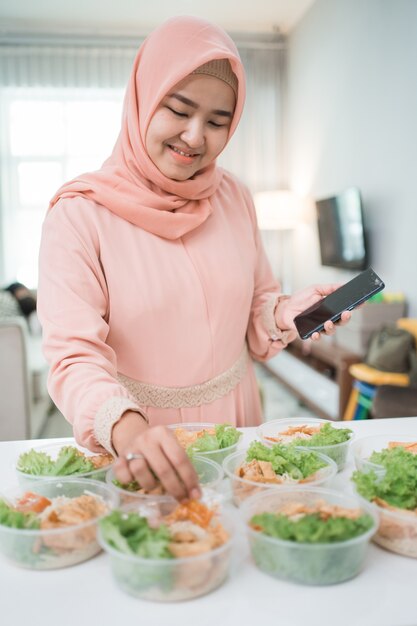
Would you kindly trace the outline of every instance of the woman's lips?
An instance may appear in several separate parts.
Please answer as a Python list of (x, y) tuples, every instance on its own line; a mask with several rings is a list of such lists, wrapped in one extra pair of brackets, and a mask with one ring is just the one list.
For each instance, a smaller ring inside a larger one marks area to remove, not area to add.
[(192, 164), (197, 157), (201, 155), (197, 154), (188, 154), (182, 151), (174, 146), (169, 145), (170, 153), (175, 160), (176, 161), (183, 164)]

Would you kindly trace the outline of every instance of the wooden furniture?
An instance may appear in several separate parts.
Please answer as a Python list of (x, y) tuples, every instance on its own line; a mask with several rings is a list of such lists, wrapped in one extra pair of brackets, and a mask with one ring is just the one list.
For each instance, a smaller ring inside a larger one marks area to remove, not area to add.
[(360, 356), (335, 344), (330, 337), (324, 337), (318, 342), (296, 340), (288, 346), (286, 350), (267, 362), (262, 364), (265, 369), (294, 394), (308, 407), (323, 419), (341, 420), (351, 391), (352, 379), (349, 369), (351, 365), (361, 360)]
[[(378, 387), (385, 386), (386, 389), (378, 400), (376, 415), (383, 415), (386, 411), (386, 416), (393, 417), (394, 403), (385, 411), (383, 407), (383, 398), (389, 398), (389, 388), (406, 388), (410, 387), (410, 377), (408, 373), (385, 371), (379, 370), (362, 362), (356, 362), (349, 368), (349, 372), (355, 381), (347, 407), (344, 416), (344, 420), (350, 420), (355, 418), (359, 412), (366, 416), (373, 413), (373, 401)], [(398, 328), (409, 332), (414, 338), (417, 347), (417, 318), (399, 318), (396, 323)], [(397, 407), (397, 416), (402, 416), (414, 414), (415, 401), (409, 408), (401, 403)], [(404, 395), (405, 402), (407, 403), (413, 393)], [(360, 391), (361, 385), (367, 390), (365, 391)]]

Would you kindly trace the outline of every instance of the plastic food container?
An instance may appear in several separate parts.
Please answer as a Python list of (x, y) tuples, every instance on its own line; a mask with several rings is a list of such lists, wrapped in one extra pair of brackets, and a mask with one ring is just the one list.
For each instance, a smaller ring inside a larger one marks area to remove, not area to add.
[(366, 472), (371, 470), (376, 472), (378, 476), (385, 472), (384, 468), (380, 465), (373, 463), (369, 460), (373, 452), (378, 452), (388, 448), (390, 442), (401, 442), (408, 443), (417, 442), (417, 434), (413, 436), (409, 435), (397, 435), (399, 434), (389, 435), (385, 435), (369, 436), (358, 439), (352, 444), (352, 451), (356, 468), (360, 471)]
[(356, 492), (359, 500), (363, 505), (370, 506), (379, 518), (379, 527), (373, 538), (374, 543), (392, 552), (417, 559), (417, 514), (411, 511), (403, 510), (399, 510), (393, 511), (380, 506), (375, 503), (368, 501)]
[[(217, 463), (221, 466), (224, 459), (229, 455), (237, 450), (239, 444), (239, 440), (231, 446), (217, 450), (210, 451), (206, 452), (196, 452), (198, 455), (211, 460)], [(178, 423), (167, 426), (171, 429), (175, 430), (179, 428), (193, 432), (200, 431), (206, 429), (214, 429), (217, 424), (211, 423)]]
[[(170, 495), (163, 495), (143, 494), (121, 488), (114, 484), (115, 476), (113, 469), (111, 467), (106, 474), (106, 481), (108, 485), (118, 496), (122, 505), (133, 503), (137, 503), (159, 505), (160, 513), (164, 515), (169, 513), (172, 509), (172, 503), (177, 501)], [(215, 462), (205, 458), (196, 455), (192, 460), (194, 466), (198, 475), (200, 484), (204, 489), (213, 490), (219, 487), (224, 475), (222, 468)]]
[[(161, 559), (149, 559), (121, 553), (108, 544), (104, 539), (99, 528), (98, 537), (100, 544), (110, 557), (110, 564), (113, 577), (120, 589), (131, 595), (141, 599), (159, 602), (169, 602), (190, 600), (209, 593), (221, 585), (228, 576), (231, 568), (234, 538), (234, 524), (231, 515), (224, 512), (219, 515), (219, 520), (229, 535), (229, 540), (220, 547), (200, 555), (183, 558)], [(149, 518), (149, 509), (140, 505), (135, 507), (131, 505), (123, 508), (127, 512), (135, 511)], [(178, 503), (171, 501), (170, 513)]]
[[(248, 480), (240, 477), (235, 474), (237, 468), (246, 460), (247, 450), (243, 450), (235, 453), (226, 458), (223, 464), (223, 468), (226, 475), (230, 480), (233, 501), (237, 507), (247, 498), (259, 492), (269, 492), (272, 490), (276, 491), (289, 486), (289, 482), (276, 484), (270, 483), (262, 483)], [(291, 482), (291, 487), (296, 489), (308, 486), (324, 486), (328, 485), (337, 473), (337, 467), (335, 462), (325, 455), (314, 451), (326, 464), (326, 466), (317, 471), (311, 479), (307, 478), (300, 482)], [(305, 453), (310, 450), (300, 447), (296, 447), (301, 453)]]
[[(291, 427), (304, 425), (311, 426), (320, 426), (329, 422), (333, 428), (347, 428), (347, 422), (334, 422), (317, 418), (300, 418), (296, 418), (272, 420), (262, 424), (257, 429), (257, 435), (265, 445), (272, 445), (280, 442), (273, 442), (266, 437), (278, 437), (280, 433)], [(334, 460), (339, 472), (343, 469), (346, 463), (349, 446), (353, 438), (353, 433), (351, 433), (350, 438), (344, 442), (327, 446), (308, 446), (308, 450), (314, 450), (324, 454)], [(284, 440), (282, 443), (286, 443)]]
[[(369, 542), (378, 525), (377, 515), (368, 504), (363, 504), (354, 496), (327, 489), (317, 488), (300, 489), (282, 488), (282, 489), (258, 494), (246, 500), (241, 509), (241, 513), (245, 522), (252, 556), (257, 567), (264, 572), (276, 578), (308, 585), (328, 585), (343, 582), (356, 576), (362, 569)], [(249, 524), (250, 520), (254, 515), (266, 512), (277, 512), (283, 505), (294, 501), (312, 505), (318, 500), (324, 500), (330, 504), (351, 508), (360, 508), (374, 519), (373, 527), (361, 535), (350, 540), (332, 543), (314, 544), (302, 543), (274, 538), (252, 529)]]
[[(83, 523), (51, 530), (33, 529), (18, 529), (0, 525), (0, 553), (10, 560), (13, 564), (26, 568), (40, 570), (54, 569), (70, 566), (88, 560), (102, 550), (97, 541), (97, 523), (101, 516)], [(102, 497), (108, 509), (104, 515), (111, 509), (118, 505), (118, 496), (103, 483), (91, 480), (83, 480), (49, 481), (42, 481), (33, 486), (33, 492), (51, 499), (59, 496), (76, 497), (86, 494)], [(24, 495), (25, 489), (18, 487), (13, 489), (5, 490), (2, 494), (12, 503)]]
[[(105, 482), (105, 476), (111, 464), (111, 463), (105, 466), (88, 472), (75, 474), (64, 476), (51, 476), (27, 474), (21, 471), (17, 468), (17, 460), (16, 462), (15, 469), (17, 473), (19, 484), (27, 488), (33, 490), (38, 489), (33, 484), (44, 481), (57, 480), (61, 482), (83, 478), (101, 481)], [(62, 444), (50, 444), (31, 448), (37, 452), (43, 452), (47, 454), (53, 459), (57, 457), (61, 449), (68, 446), (76, 448), (85, 454), (86, 457), (99, 455), (77, 445), (73, 440), (68, 443)]]

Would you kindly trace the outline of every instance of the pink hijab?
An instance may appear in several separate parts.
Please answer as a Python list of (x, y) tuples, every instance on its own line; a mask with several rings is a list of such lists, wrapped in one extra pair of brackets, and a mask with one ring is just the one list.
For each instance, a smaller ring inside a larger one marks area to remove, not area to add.
[(177, 17), (169, 20), (156, 29), (142, 44), (136, 56), (125, 96), (121, 131), (111, 155), (99, 170), (84, 174), (63, 185), (51, 200), (49, 208), (53, 207), (59, 199), (80, 196), (93, 200), (117, 215), (147, 231), (164, 238), (174, 240), (191, 231), (203, 223), (213, 213), (210, 198), (216, 191), (224, 173), (214, 162), (186, 181), (175, 181), (164, 176), (153, 163), (146, 152), (145, 139), (148, 126), (154, 112), (159, 103), (172, 87), (202, 64), (215, 59), (228, 59), (238, 79), (238, 96), (229, 135), (230, 139), (240, 119), (245, 97), (245, 79), (243, 67), (237, 50), (231, 38), (220, 28), (204, 20), (191, 17)]

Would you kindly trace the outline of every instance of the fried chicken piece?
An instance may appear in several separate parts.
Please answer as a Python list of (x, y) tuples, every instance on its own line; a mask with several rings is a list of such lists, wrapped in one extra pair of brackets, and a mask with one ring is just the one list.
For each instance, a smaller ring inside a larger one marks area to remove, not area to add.
[(353, 509), (336, 505), (327, 504), (324, 500), (317, 500), (313, 505), (309, 506), (303, 503), (297, 502), (290, 502), (285, 504), (278, 512), (294, 520), (298, 519), (306, 515), (315, 514), (320, 514), (321, 519), (325, 520), (331, 518), (344, 517), (352, 520), (359, 518), (362, 513), (360, 508)]
[(41, 530), (46, 530), (64, 528), (75, 526), (73, 532), (69, 532), (47, 535), (43, 539), (43, 543), (57, 552), (67, 552), (84, 548), (89, 544), (96, 540), (96, 529), (95, 525), (88, 525), (82, 528), (75, 527), (87, 521), (93, 520), (106, 513), (108, 508), (104, 502), (90, 495), (83, 495), (76, 498), (53, 504), (44, 511), (40, 526)]
[(51, 529), (80, 524), (89, 520), (94, 519), (104, 514), (107, 510), (106, 504), (93, 496), (84, 494), (76, 498), (73, 498), (57, 506), (53, 506), (50, 511), (45, 510), (45, 515), (41, 522), (41, 529)]
[(111, 464), (114, 460), (112, 455), (108, 453), (104, 453), (106, 454), (94, 455), (96, 456), (87, 457), (87, 459), (91, 461), (96, 469), (98, 469), (106, 466)]
[(267, 479), (275, 479), (276, 475), (273, 469), (271, 462), (263, 461), (258, 461), (262, 475)]
[(272, 483), (283, 483), (283, 478), (275, 473), (270, 462), (259, 461), (254, 459), (248, 463), (244, 463), (239, 466), (235, 472), (237, 476), (253, 482)]
[(178, 441), (183, 448), (186, 448), (193, 444), (197, 439), (202, 437), (207, 434), (210, 435), (215, 435), (215, 429), (204, 429), (197, 431), (191, 431), (181, 428), (176, 428), (174, 433)]

